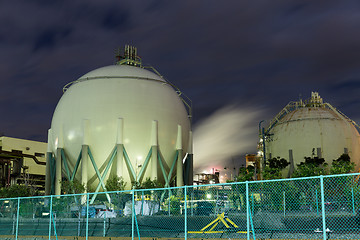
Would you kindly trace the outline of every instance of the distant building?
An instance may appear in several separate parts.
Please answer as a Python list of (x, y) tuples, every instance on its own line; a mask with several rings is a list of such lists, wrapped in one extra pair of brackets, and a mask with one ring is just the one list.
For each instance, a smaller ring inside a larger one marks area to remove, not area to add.
[(0, 186), (3, 187), (9, 186), (15, 184), (25, 184), (33, 187), (43, 193), (45, 185), (45, 174), (46, 162), (45, 155), (47, 148), (47, 143), (2, 136), (0, 139)]
[(220, 172), (216, 171), (212, 174), (203, 173), (199, 174), (195, 174), (194, 181), (193, 180), (194, 184), (195, 185), (214, 184), (220, 183), (219, 182), (219, 178)]
[(255, 168), (260, 169), (260, 159), (258, 155), (254, 154), (246, 154), (245, 159), (246, 157), (246, 167), (250, 166), (257, 167)]

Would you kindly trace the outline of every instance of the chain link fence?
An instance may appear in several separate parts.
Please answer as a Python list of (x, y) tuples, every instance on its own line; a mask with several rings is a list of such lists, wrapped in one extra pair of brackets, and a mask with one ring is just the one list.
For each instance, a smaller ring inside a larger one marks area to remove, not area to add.
[(0, 199), (0, 237), (10, 239), (40, 238), (67, 239), (98, 237), (114, 238), (123, 237), (134, 239), (148, 238), (213, 239), (225, 238), (232, 239), (360, 239), (360, 197), (359, 174), (340, 175), (274, 180), (191, 186), (176, 188), (144, 189), (115, 192), (33, 197), (5, 199)]

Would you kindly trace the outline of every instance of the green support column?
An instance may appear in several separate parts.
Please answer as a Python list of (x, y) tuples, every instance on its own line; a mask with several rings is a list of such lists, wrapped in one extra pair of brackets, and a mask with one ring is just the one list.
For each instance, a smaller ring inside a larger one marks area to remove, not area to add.
[(88, 150), (89, 149), (88, 145), (83, 145), (82, 148), (81, 169), (81, 182), (85, 187), (85, 189), (86, 189), (87, 185), (88, 179), (88, 161), (89, 163)]

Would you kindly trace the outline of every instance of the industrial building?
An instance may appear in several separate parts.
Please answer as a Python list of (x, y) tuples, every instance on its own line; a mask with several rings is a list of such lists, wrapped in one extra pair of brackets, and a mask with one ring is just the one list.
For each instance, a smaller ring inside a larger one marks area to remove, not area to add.
[(259, 126), (260, 134), (259, 153), (263, 163), (270, 158), (279, 157), (288, 160), (290, 164), (285, 175), (290, 176), (292, 172), (300, 162), (303, 162), (305, 157), (315, 157), (324, 158), (329, 165), (336, 159), (345, 153), (349, 155), (352, 162), (356, 163), (356, 171), (360, 166), (360, 143), (359, 126), (353, 121), (330, 104), (323, 102), (323, 100), (317, 92), (311, 92), (311, 98), (304, 101), (302, 100), (291, 102), (284, 107), (270, 122), (266, 128), (261, 126), (261, 121)]
[(162, 76), (154, 68), (143, 66), (136, 48), (126, 45), (124, 51), (118, 52), (116, 64), (96, 69), (65, 86), (63, 90), (64, 94), (59, 101), (52, 118), (51, 128), (48, 133), (46, 194), (60, 194), (61, 180), (65, 178), (71, 181), (76, 179), (87, 187), (93, 188), (95, 192), (106, 191), (105, 183), (109, 176), (123, 177), (127, 189), (134, 187), (147, 178), (159, 181), (166, 186), (181, 186), (185, 184), (192, 184), (192, 143), (191, 120), (191, 101), (177, 88)]
[(43, 193), (45, 189), (45, 170), (46, 160), (45, 155), (47, 147), (47, 143), (3, 136), (0, 139), (0, 187), (6, 187), (15, 184), (23, 184), (31, 187), (40, 193)]

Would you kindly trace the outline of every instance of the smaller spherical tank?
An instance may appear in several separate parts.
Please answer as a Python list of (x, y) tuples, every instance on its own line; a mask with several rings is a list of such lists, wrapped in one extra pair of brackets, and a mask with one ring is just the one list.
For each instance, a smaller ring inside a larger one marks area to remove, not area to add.
[(327, 163), (331, 165), (332, 161), (338, 158), (345, 153), (349, 154), (351, 161), (355, 162), (358, 168), (360, 165), (360, 134), (351, 120), (327, 103), (322, 103), (322, 99), (314, 92), (312, 98), (306, 103), (298, 102), (290, 104), (279, 114), (271, 127), (268, 131), (268, 140), (266, 143), (267, 157), (279, 157), (291, 160), (289, 153), (292, 154), (294, 167), (301, 162), (303, 162), (305, 157), (313, 157), (315, 156), (324, 158)]

